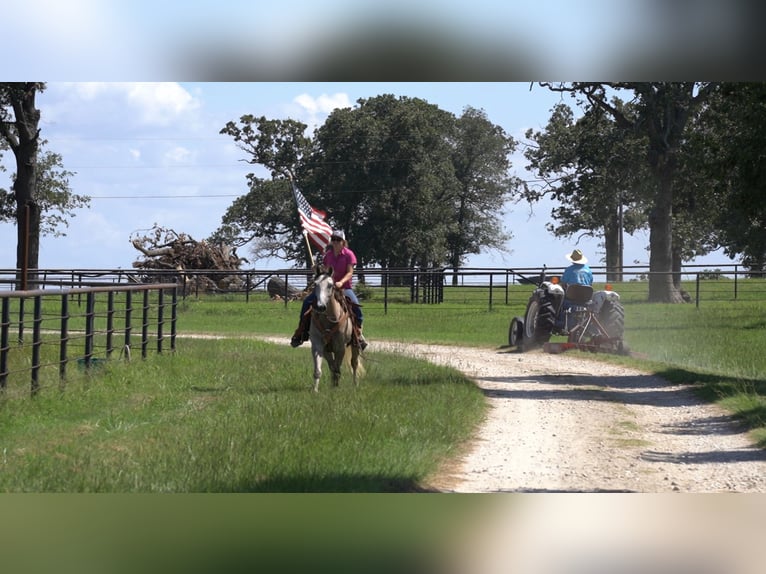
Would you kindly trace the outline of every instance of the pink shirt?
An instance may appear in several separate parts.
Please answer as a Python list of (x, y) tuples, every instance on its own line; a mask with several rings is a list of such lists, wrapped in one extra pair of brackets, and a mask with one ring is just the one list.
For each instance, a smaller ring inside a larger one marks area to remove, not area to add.
[[(348, 265), (356, 265), (357, 261), (356, 257), (353, 251), (345, 246), (337, 256), (332, 248), (325, 252), (323, 259), (323, 264), (333, 268), (333, 278), (336, 282), (343, 278), (348, 269)], [(353, 276), (341, 286), (345, 289), (352, 289)]]

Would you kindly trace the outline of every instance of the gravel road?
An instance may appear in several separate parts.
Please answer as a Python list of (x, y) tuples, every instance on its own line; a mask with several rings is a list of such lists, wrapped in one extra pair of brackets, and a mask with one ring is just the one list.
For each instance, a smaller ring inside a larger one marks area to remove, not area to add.
[(431, 345), (375, 343), (374, 347), (414, 355), (436, 363), (452, 366), (472, 378), (486, 395), (490, 412), (462, 457), (449, 463), (427, 485), (440, 491), (470, 493), (501, 492), (641, 492), (648, 493), (679, 492), (766, 492), (766, 451), (756, 447), (735, 420), (716, 406), (699, 401), (688, 388), (642, 372), (567, 353), (551, 354), (535, 351), (524, 353), (502, 349), (465, 348)]

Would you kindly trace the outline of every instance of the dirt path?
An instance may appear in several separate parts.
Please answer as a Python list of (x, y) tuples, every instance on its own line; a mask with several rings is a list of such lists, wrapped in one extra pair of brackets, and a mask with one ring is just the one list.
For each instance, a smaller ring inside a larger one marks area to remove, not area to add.
[[(394, 343), (374, 341), (366, 353), (382, 350), (408, 354), (458, 369), (473, 379), (486, 395), (490, 412), (463, 456), (451, 462), (425, 485), (440, 491), (470, 493), (497, 492), (643, 492), (766, 492), (766, 451), (753, 446), (745, 431), (719, 407), (699, 401), (690, 389), (641, 372), (565, 353), (556, 355), (535, 351), (523, 354), (505, 350)], [(287, 339), (267, 338), (275, 342), (287, 343)]]
[(431, 346), (394, 345), (389, 347), (462, 370), (484, 390), (491, 409), (468, 452), (432, 480), (430, 486), (443, 491), (474, 493), (510, 491), (529, 492), (593, 492), (610, 491), (633, 492), (766, 492), (766, 451), (754, 447), (742, 428), (716, 406), (701, 402), (686, 388), (638, 371), (566, 354), (553, 355), (538, 351), (522, 354), (510, 351)]

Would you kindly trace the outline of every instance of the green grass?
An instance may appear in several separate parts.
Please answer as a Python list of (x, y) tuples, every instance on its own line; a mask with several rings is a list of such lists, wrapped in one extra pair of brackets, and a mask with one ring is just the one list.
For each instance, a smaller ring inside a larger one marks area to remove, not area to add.
[[(365, 354), (367, 374), (358, 388), (352, 388), (347, 371), (339, 388), (330, 388), (326, 368), (319, 395), (311, 392), (311, 363), (307, 345), (299, 349), (259, 342), (246, 336), (257, 334), (290, 336), (296, 326), (299, 303), (270, 302), (265, 296), (211, 296), (178, 301), (178, 333), (221, 333), (232, 337), (220, 340), (180, 339), (176, 352), (133, 359), (128, 364), (114, 355), (103, 369), (82, 370), (70, 363), (65, 384), (60, 386), (55, 366), (44, 368), (40, 394), (30, 399), (28, 379), (10, 381), (0, 400), (0, 492), (350, 492), (418, 491), (441, 463), (455, 455), (483, 418), (486, 405), (481, 391), (454, 370), (375, 350), (375, 340), (458, 344), (494, 348), (505, 347), (511, 317), (523, 314), (529, 287), (514, 286), (507, 306), (499, 295), (491, 309), (474, 288), (454, 292), (449, 302), (432, 305), (389, 302), (387, 310), (379, 296), (364, 302), (365, 333), (372, 346)], [(733, 412), (748, 426), (761, 447), (766, 445), (766, 302), (747, 300), (709, 301), (700, 306), (648, 304), (633, 295), (625, 297), (627, 342), (636, 357), (570, 352), (575, 355), (632, 366), (661, 375), (672, 384), (692, 384), (703, 397)], [(29, 366), (27, 347), (14, 353), (12, 361), (20, 370)], [(43, 348), (43, 359), (55, 364), (55, 345)]]
[(143, 361), (110, 361), (105, 369), (72, 377), (64, 391), (47, 387), (33, 399), (17, 397), (0, 401), (0, 492), (361, 492), (414, 491), (471, 433), (481, 419), (485, 405), (481, 392), (456, 371), (403, 357), (378, 354), (366, 366), (367, 373), (360, 387), (352, 387), (348, 374), (337, 389), (328, 387), (326, 378), (318, 395), (311, 391), (311, 360), (308, 351), (242, 339), (238, 340), (185, 340), (176, 353), (151, 356)]

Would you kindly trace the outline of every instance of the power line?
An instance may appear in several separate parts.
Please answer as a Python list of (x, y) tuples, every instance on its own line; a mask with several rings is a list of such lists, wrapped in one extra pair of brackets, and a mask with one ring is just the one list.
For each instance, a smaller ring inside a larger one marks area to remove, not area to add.
[(130, 195), (108, 196), (88, 196), (89, 199), (159, 199), (204, 198), (229, 197), (240, 197), (242, 194), (199, 194), (195, 195)]

